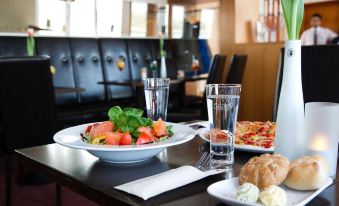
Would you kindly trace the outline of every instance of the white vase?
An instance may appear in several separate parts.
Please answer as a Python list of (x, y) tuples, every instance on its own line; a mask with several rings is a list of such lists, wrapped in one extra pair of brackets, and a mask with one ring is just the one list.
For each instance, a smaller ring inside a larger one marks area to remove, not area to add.
[(167, 78), (167, 75), (166, 62), (165, 56), (163, 56), (161, 57), (161, 61), (160, 76), (162, 78)]
[(304, 133), (304, 104), (302, 87), (301, 68), (301, 44), (300, 40), (285, 41), (284, 65), (282, 82), (277, 115), (277, 123), (275, 143), (275, 152), (283, 155), (289, 158), (290, 161), (295, 159), (305, 154), (305, 146), (306, 148)]

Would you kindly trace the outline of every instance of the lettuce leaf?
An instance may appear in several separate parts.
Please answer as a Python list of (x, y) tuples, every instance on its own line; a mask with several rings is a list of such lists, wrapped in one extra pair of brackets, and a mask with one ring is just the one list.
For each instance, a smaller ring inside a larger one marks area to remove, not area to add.
[(108, 112), (108, 114), (110, 121), (114, 122), (115, 126), (115, 131), (119, 130), (120, 128), (121, 132), (128, 132), (132, 135), (133, 139), (137, 139), (140, 134), (141, 133), (136, 130), (140, 127), (147, 127), (147, 126), (151, 127), (153, 126), (153, 122), (151, 119), (142, 117), (143, 113), (143, 110), (134, 108), (126, 108), (122, 109), (118, 106), (116, 106), (111, 108)]

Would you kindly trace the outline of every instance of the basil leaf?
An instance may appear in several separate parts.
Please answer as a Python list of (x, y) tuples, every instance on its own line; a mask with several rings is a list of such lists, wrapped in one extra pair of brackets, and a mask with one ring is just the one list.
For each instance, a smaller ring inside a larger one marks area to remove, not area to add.
[(140, 135), (142, 133), (136, 130), (133, 131), (129, 133), (131, 134), (133, 139), (137, 140), (137, 139)]
[(142, 117), (143, 113), (143, 110), (134, 108), (127, 108), (123, 109), (124, 114), (128, 116), (131, 115), (139, 117)]
[(108, 115), (111, 121), (112, 120), (114, 121), (119, 118), (119, 116), (123, 114), (123, 110), (118, 106), (117, 106), (110, 108), (110, 110), (108, 111)]

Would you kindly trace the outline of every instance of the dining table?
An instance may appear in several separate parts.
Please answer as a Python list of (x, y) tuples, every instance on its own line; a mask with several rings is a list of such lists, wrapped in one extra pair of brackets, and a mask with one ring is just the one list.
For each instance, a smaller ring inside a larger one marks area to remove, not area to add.
[(84, 92), (85, 90), (84, 88), (78, 87), (61, 87), (58, 86), (54, 87), (54, 90), (55, 94), (60, 94), (71, 93), (75, 93)]
[[(21, 163), (52, 178), (57, 184), (68, 188), (100, 205), (132, 205), (139, 206), (164, 205), (168, 206), (191, 205), (215, 205), (220, 206), (225, 205), (211, 196), (207, 192), (207, 187), (216, 182), (238, 176), (241, 168), (250, 158), (261, 154), (242, 151), (235, 151), (235, 160), (232, 168), (223, 173), (205, 178), (200, 180), (164, 193), (146, 200), (118, 190), (114, 188), (115, 186), (164, 172), (185, 165), (194, 165), (204, 152), (209, 152), (210, 147), (208, 142), (197, 136), (193, 139), (185, 143), (167, 148), (156, 156), (143, 162), (126, 164), (115, 164), (102, 161), (83, 150), (70, 148), (55, 143), (41, 146), (19, 149), (15, 151), (16, 156)], [(323, 205), (322, 206), (339, 204), (339, 193), (338, 174), (331, 185), (306, 205), (313, 206)]]

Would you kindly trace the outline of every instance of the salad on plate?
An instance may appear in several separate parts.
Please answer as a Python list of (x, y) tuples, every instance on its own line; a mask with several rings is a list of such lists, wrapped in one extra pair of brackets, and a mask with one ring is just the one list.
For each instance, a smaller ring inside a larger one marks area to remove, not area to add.
[(163, 141), (168, 139), (173, 135), (172, 126), (166, 126), (165, 122), (160, 118), (156, 121), (152, 121), (151, 119), (143, 117), (143, 110), (134, 108), (125, 108), (123, 109), (118, 106), (114, 106), (108, 111), (109, 121), (99, 122), (88, 126), (85, 131), (81, 135), (83, 141), (90, 144), (101, 145), (137, 145), (148, 144)]

